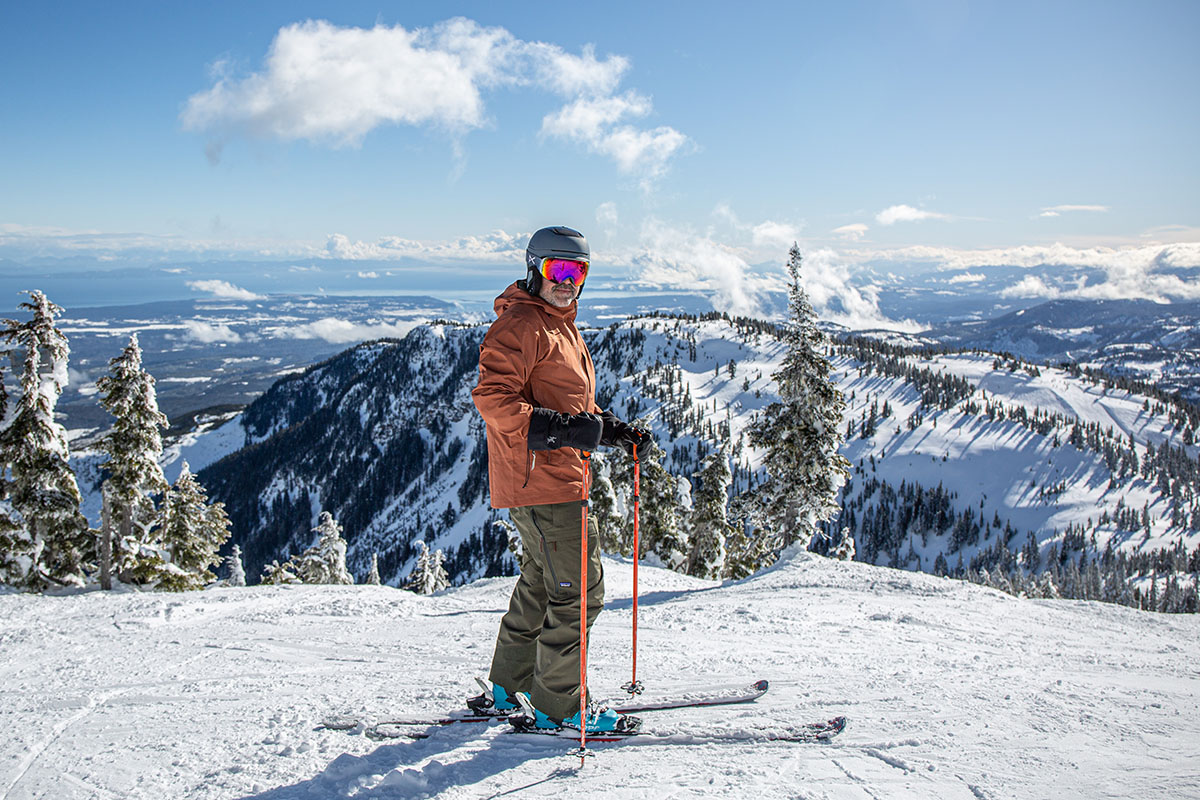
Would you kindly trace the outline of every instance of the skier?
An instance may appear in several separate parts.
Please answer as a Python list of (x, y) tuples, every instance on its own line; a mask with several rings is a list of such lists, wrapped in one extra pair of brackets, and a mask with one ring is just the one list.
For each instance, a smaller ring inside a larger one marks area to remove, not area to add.
[(582, 541), (583, 454), (602, 446), (621, 446), (628, 452), (649, 440), (649, 432), (626, 423), (596, 405), (594, 364), (574, 323), (580, 293), (589, 270), (590, 252), (585, 236), (574, 229), (560, 226), (540, 229), (532, 235), (526, 250), (527, 277), (509, 286), (495, 301), (496, 317), (480, 346), (479, 380), (472, 397), (486, 424), (491, 506), (507, 509), (523, 540), (520, 575), (498, 633), (489, 677), (493, 691), (467, 701), (473, 710), (485, 714), (517, 711), (516, 692), (527, 693), (536, 712), (535, 723), (539, 728), (582, 727), (589, 733), (617, 730), (621, 719), (612, 711), (590, 712), (587, 720), (580, 720), (580, 640), (581, 596), (586, 590), (588, 631), (603, 606), (604, 586), (594, 519), (588, 518), (588, 587), (579, 587)]

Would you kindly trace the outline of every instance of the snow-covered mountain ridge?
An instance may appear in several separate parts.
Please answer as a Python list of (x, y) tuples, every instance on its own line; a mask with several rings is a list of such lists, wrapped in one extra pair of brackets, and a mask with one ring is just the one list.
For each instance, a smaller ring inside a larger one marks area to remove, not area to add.
[(1200, 399), (1200, 303), (1188, 302), (1166, 304), (1143, 300), (1070, 300), (1060, 299), (1001, 315), (993, 319), (940, 324), (923, 333), (922, 337), (948, 346), (1010, 353), (1036, 363), (1069, 361), (1149, 381), (1168, 391), (1178, 391), (1194, 402)]
[[(1197, 543), (1196, 487), (1195, 409), (1162, 395), (1147, 397), (1097, 382), (1074, 370), (1030, 366), (988, 354), (909, 350), (850, 338), (833, 348), (836, 377), (848, 400), (846, 455), (855, 466), (841, 523), (854, 529), (860, 554), (875, 562), (928, 570), (956, 566), (994, 569), (1049, 565), (1086, 567), (1112, 545), (1126, 553), (1171, 547), (1186, 548), (1176, 572), (1194, 572), (1187, 559)], [(398, 581), (408, 572), (417, 538), (449, 551), (451, 573), (461, 580), (511, 570), (502, 536), (490, 523), (498, 516), (487, 507), (482, 424), (469, 399), (483, 326), (420, 327), (403, 340), (368, 343), (277, 383), (239, 419), (252, 445), (203, 471), (201, 478), (228, 507), (252, 576), (262, 563), (309, 545), (316, 510), (331, 510), (345, 526), (351, 568), (362, 575), (377, 551), (385, 580)], [(712, 315), (706, 318), (643, 317), (585, 331), (598, 369), (599, 401), (626, 418), (645, 417), (668, 455), (665, 463), (674, 475), (691, 476), (718, 441), (728, 439), (734, 457), (734, 493), (749, 486), (759, 468), (758, 454), (743, 441), (751, 416), (775, 399), (772, 375), (784, 352), (773, 325)]]
[[(638, 675), (651, 695), (766, 677), (772, 690), (752, 706), (648, 713), (646, 725), (673, 738), (600, 745), (581, 771), (569, 741), (507, 737), (500, 727), (462, 725), (428, 730), (430, 739), (374, 742), (361, 735), (317, 728), (330, 713), (384, 718), (434, 716), (459, 706), (489, 661), (495, 630), (513, 579), (489, 579), (427, 597), (383, 587), (267, 586), (179, 594), (90, 592), (66, 596), (0, 595), (0, 795), (9, 800), (119, 798), (126, 800), (297, 800), (301, 798), (477, 798), (518, 795), (641, 798), (669, 793), (671, 797), (1000, 798), (1200, 797), (1200, 616), (1151, 614), (1101, 603), (1023, 600), (959, 581), (792, 553), (775, 567), (746, 581), (718, 584), (644, 566), (641, 571)], [(596, 693), (613, 697), (629, 676), (630, 563), (606, 558), (607, 608), (595, 626), (589, 673)], [(704, 734), (782, 729), (838, 714), (850, 716), (850, 727), (830, 745), (706, 741)]]

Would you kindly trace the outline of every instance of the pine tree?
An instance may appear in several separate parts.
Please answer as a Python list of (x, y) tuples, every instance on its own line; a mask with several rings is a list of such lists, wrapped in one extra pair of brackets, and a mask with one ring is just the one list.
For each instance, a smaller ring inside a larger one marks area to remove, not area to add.
[(835, 559), (846, 561), (853, 561), (856, 551), (855, 541), (849, 526), (842, 529), (841, 540), (834, 554)]
[(589, 491), (589, 517), (594, 519), (599, 533), (601, 550), (612, 553), (621, 553), (622, 523), (616, 516), (617, 498), (610, 475), (612, 461), (602, 453), (594, 452), (591, 455), (591, 468), (590, 472), (591, 484)]
[(424, 541), (419, 541), (420, 551), (418, 556), (417, 563), (406, 584), (406, 588), (423, 595), (429, 595), (449, 587), (449, 578), (443, 566), (444, 558), (443, 552), (439, 549), (431, 552)]
[[(137, 562), (143, 544), (148, 544), (156, 513), (152, 495), (163, 495), (169, 487), (159, 464), (163, 449), (160, 429), (168, 426), (167, 417), (158, 410), (154, 379), (142, 366), (142, 354), (136, 332), (120, 355), (110, 361), (110, 374), (97, 380), (101, 405), (116, 418), (112, 430), (100, 441), (100, 449), (110, 457), (105, 466), (109, 474), (103, 488), (118, 529), (118, 535), (110, 540), (111, 530), (103, 530), (101, 573), (105, 577), (110, 564), (123, 580), (129, 580), (137, 568)], [(106, 554), (110, 563), (104, 564)]]
[(721, 446), (717, 451), (706, 457), (699, 472), (699, 488), (694, 504), (692, 521), (692, 547), (687, 566), (687, 574), (704, 578), (719, 578), (724, 572), (726, 557), (726, 542), (733, 534), (733, 527), (729, 523), (727, 510), (729, 489), (732, 479), (725, 447)]
[(230, 554), (226, 559), (226, 563), (229, 570), (229, 577), (226, 585), (236, 587), (246, 587), (246, 579), (241, 551), (239, 545), (234, 545)]
[(502, 519), (496, 519), (492, 521), (493, 533), (500, 536), (507, 541), (507, 549), (518, 564), (522, 554), (522, 541), (519, 532), (514, 524), (510, 520)]
[[(10, 483), (7, 476), (9, 466), (4, 451), (0, 448), (0, 584), (15, 583), (25, 575), (17, 555), (25, 549), (26, 534), (10, 502)], [(0, 429), (4, 427), (8, 414), (8, 395), (4, 383), (4, 363), (0, 360)], [(0, 359), (7, 360), (11, 355), (10, 351), (0, 350)]]
[(369, 585), (380, 586), (382, 582), (378, 567), (378, 554), (376, 551), (372, 556), (371, 568), (368, 576), (366, 582)]
[(652, 442), (644, 447), (639, 447), (640, 475), (639, 543), (642, 557), (653, 556), (662, 566), (679, 572), (686, 566), (689, 553), (688, 534), (683, 523), (682, 491), (687, 481), (673, 477), (661, 463), (664, 451)]
[[(596, 502), (599, 494), (611, 492), (611, 499), (613, 510), (606, 525), (600, 528), (600, 547), (606, 552), (633, 558), (634, 463), (631, 457), (627, 457), (623, 454), (618, 457), (608, 458), (603, 462), (607, 468), (607, 484), (597, 489), (594, 484), (590, 496), (591, 501)], [(643, 506), (639, 503), (639, 512)], [(602, 504), (608, 501), (601, 499)]]
[(149, 572), (148, 578), (159, 588), (175, 591), (200, 589), (217, 578), (208, 568), (220, 564), (219, 549), (229, 537), (229, 520), (222, 503), (208, 504), (206, 492), (196, 479), (185, 461), (178, 479), (168, 490), (164, 499), (154, 545), (141, 547), (140, 565), (134, 572)]
[(278, 585), (287, 584), (296, 584), (301, 582), (292, 570), (293, 564), (291, 560), (281, 563), (277, 560), (273, 560), (270, 565), (265, 565), (264, 568), (261, 583)]
[(747, 535), (744, 523), (732, 525), (731, 531), (726, 540), (726, 556), (722, 571), (721, 577), (728, 579), (738, 580), (751, 576), (757, 569), (753, 552), (753, 540)]
[(0, 436), (0, 447), (11, 472), (11, 504), (23, 520), (24, 531), (8, 533), (10, 549), (4, 560), (9, 570), (6, 581), (21, 588), (40, 591), (51, 586), (83, 585), (85, 562), (95, 555), (95, 542), (89, 538), (87, 522), (79, 510), (81, 498), (74, 474), (69, 465), (69, 449), (64, 428), (54, 421), (55, 406), (67, 381), (69, 347), (66, 337), (55, 327), (55, 319), (63, 310), (38, 290), (19, 306), (33, 314), (28, 321), (6, 320), (2, 336), (7, 343), (16, 345), (23, 355), (23, 369), (20, 377), (21, 395), (10, 423)]
[(753, 518), (781, 548), (796, 543), (807, 549), (819, 522), (830, 519), (838, 510), (837, 493), (849, 474), (849, 463), (838, 453), (845, 400), (831, 379), (831, 365), (824, 353), (828, 341), (816, 324), (816, 315), (800, 282), (801, 255), (797, 245), (792, 246), (787, 267), (791, 281), (786, 341), (789, 349), (780, 370), (773, 375), (779, 386), (780, 401), (767, 407), (750, 427), (750, 441), (763, 450), (768, 479), (754, 490)]
[(319, 516), (318, 525), (312, 530), (318, 537), (317, 544), (307, 550), (295, 560), (296, 564), (295, 571), (298, 578), (303, 582), (309, 584), (331, 584), (348, 585), (354, 583), (353, 576), (348, 572), (345, 561), (347, 544), (341, 536), (342, 528), (329, 511), (322, 511)]

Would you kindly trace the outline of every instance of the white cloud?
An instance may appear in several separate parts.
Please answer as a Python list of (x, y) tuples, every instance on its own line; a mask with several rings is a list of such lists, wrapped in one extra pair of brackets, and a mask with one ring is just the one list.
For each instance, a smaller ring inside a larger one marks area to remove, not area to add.
[(784, 250), (799, 239), (799, 229), (792, 225), (769, 220), (753, 227), (752, 234), (754, 246), (777, 247)]
[(213, 87), (190, 96), (180, 118), (184, 128), (213, 134), (208, 149), (210, 160), (219, 161), (223, 139), (234, 135), (307, 140), (339, 146), (357, 145), (376, 127), (387, 124), (440, 128), (456, 137), (489, 124), (483, 93), (492, 89), (531, 86), (572, 100), (543, 121), (543, 133), (585, 144), (591, 151), (612, 157), (622, 172), (639, 174), (645, 182), (661, 174), (668, 160), (688, 139), (670, 126), (645, 131), (619, 122), (628, 117), (644, 117), (652, 111), (649, 99), (633, 91), (615, 94), (630, 65), (627, 58), (614, 55), (598, 58), (590, 45), (576, 56), (551, 43), (522, 41), (502, 27), (484, 27), (469, 19), (455, 18), (427, 28), (377, 25), (370, 29), (340, 27), (325, 21), (306, 21), (281, 28), (270, 46), (260, 71), (239, 79), (218, 63)]
[(620, 172), (641, 174), (646, 181), (663, 175), (671, 157), (688, 142), (687, 137), (670, 127), (661, 126), (652, 130), (641, 130), (620, 123), (626, 118), (647, 116), (652, 108), (649, 99), (632, 91), (619, 96), (597, 97), (582, 97), (543, 118), (541, 136), (579, 142), (592, 151), (609, 156), (615, 161)]
[(1001, 297), (1038, 298), (1052, 299), (1061, 296), (1061, 292), (1056, 288), (1047, 285), (1039, 276), (1026, 276), (1017, 283), (1001, 291)]
[(596, 209), (595, 216), (597, 223), (609, 233), (614, 233), (619, 223), (618, 210), (616, 202), (608, 201), (600, 204)]
[(916, 333), (924, 328), (912, 320), (892, 320), (881, 312), (878, 305), (878, 288), (872, 285), (852, 286), (851, 263), (831, 248), (804, 253), (801, 271), (801, 282), (813, 305), (822, 319), (856, 330), (881, 328)]
[(379, 278), (379, 274), (374, 271), (358, 271), (356, 276), (362, 279), (375, 279)]
[(277, 338), (320, 339), (335, 344), (346, 344), (381, 338), (402, 338), (421, 323), (410, 322), (359, 324), (336, 318), (323, 318), (312, 322), (294, 326), (272, 329), (267, 332)]
[(332, 234), (328, 236), (323, 252), (325, 257), (348, 260), (396, 260), (405, 258), (441, 261), (503, 263), (512, 262), (523, 263), (525, 248), (529, 234), (511, 234), (498, 230), (483, 236), (467, 236), (445, 241), (419, 241), (396, 237), (385, 237), (373, 242), (354, 241), (342, 234)]
[(949, 215), (916, 208), (902, 204), (888, 207), (876, 215), (876, 221), (882, 225), (889, 226), (899, 222), (913, 222), (931, 219), (950, 220)]
[(242, 341), (242, 336), (225, 324), (214, 324), (198, 320), (187, 320), (182, 323), (190, 338), (203, 343), (216, 343), (220, 342), (235, 343)]
[[(740, 245), (755, 249), (755, 253), (745, 253), (744, 256), (755, 260), (770, 259), (780, 259), (790, 246), (799, 239), (802, 225), (774, 220), (766, 220), (758, 224), (743, 222), (732, 208), (726, 203), (717, 203), (711, 214), (716, 220), (729, 228), (727, 240), (730, 246)], [(709, 236), (715, 235), (711, 230)]]
[[(766, 293), (786, 291), (786, 278), (783, 272), (784, 258), (780, 254), (778, 270), (766, 275), (756, 274), (739, 249), (682, 226), (652, 221), (644, 227), (641, 244), (631, 258), (639, 284), (649, 289), (697, 290), (712, 293), (713, 307), (737, 315), (761, 316)], [(850, 263), (830, 250), (805, 254), (802, 278), (806, 290), (822, 318), (854, 328), (884, 328), (913, 331), (920, 330), (920, 326), (908, 320), (897, 322), (879, 312), (877, 290), (873, 287), (851, 287)]]
[(678, 225), (669, 225), (653, 220), (644, 225), (641, 244), (631, 259), (641, 284), (652, 289), (670, 288), (699, 290), (713, 293), (714, 308), (737, 315), (752, 315), (761, 305), (761, 298), (747, 262), (731, 247)]
[(1039, 216), (1044, 218), (1059, 217), (1062, 213), (1077, 212), (1083, 212), (1102, 213), (1110, 211), (1110, 207), (1102, 205), (1059, 205), (1055, 206), (1042, 208)]
[(926, 263), (948, 271), (1008, 266), (1027, 268), (1052, 267), (1094, 269), (1102, 274), (1100, 280), (1079, 281), (1070, 269), (1058, 270), (1065, 276), (1057, 283), (1047, 276), (1033, 280), (1023, 279), (1007, 290), (1014, 296), (1031, 297), (1070, 297), (1094, 299), (1148, 299), (1160, 302), (1200, 299), (1200, 281), (1193, 277), (1181, 277), (1176, 271), (1200, 268), (1200, 242), (1114, 248), (1108, 247), (1074, 248), (1060, 243), (1044, 246), (1024, 246), (1000, 249), (962, 250), (921, 246), (879, 251), (860, 250), (848, 255), (856, 262), (885, 265), (889, 262), (903, 264)]
[(977, 283), (985, 280), (986, 276), (981, 273), (975, 273), (965, 272), (947, 279), (947, 283), (951, 284), (970, 283)]
[(869, 229), (869, 226), (863, 223), (852, 223), (833, 229), (832, 233), (844, 239), (852, 241), (857, 241), (861, 239)]
[(216, 297), (239, 300), (257, 300), (266, 299), (262, 296), (223, 280), (200, 280), (198, 281), (188, 281), (186, 285), (194, 290), (209, 293)]

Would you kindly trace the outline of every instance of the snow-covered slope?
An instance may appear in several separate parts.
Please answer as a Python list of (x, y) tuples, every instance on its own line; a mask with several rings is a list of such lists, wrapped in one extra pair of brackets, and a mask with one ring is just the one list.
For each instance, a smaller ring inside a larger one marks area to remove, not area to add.
[[(774, 568), (750, 580), (720, 586), (645, 567), (642, 576), (639, 674), (650, 695), (755, 678), (770, 679), (771, 691), (751, 706), (648, 713), (647, 726), (675, 738), (594, 745), (597, 755), (580, 771), (569, 741), (506, 736), (501, 726), (467, 725), (430, 729), (428, 739), (374, 742), (360, 734), (317, 729), (322, 718), (334, 712), (382, 717), (436, 715), (459, 705), (489, 662), (493, 635), (514, 579), (490, 579), (427, 598), (385, 587), (267, 586), (183, 594), (0, 595), (0, 799), (13, 800), (388, 798), (580, 797), (1005, 798), (1200, 797), (1200, 617), (1158, 615), (1106, 604), (1022, 600), (957, 581), (792, 553)], [(594, 630), (590, 675), (596, 693), (614, 692), (629, 676), (631, 565), (607, 559), (608, 607)], [(780, 729), (837, 714), (850, 716), (849, 729), (829, 745), (703, 742), (706, 732)]]

